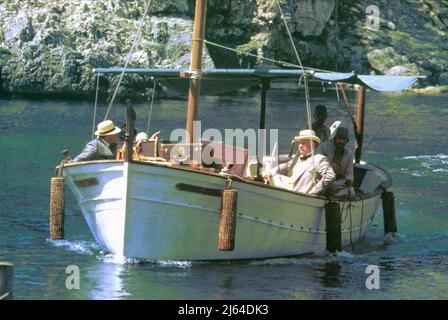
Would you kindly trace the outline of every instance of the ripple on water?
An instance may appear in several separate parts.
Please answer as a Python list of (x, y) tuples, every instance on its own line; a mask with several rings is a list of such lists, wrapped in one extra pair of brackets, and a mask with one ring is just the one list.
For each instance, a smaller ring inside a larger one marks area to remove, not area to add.
[(166, 267), (188, 268), (192, 266), (193, 262), (189, 261), (162, 260), (154, 260), (134, 258), (127, 258), (121, 255), (107, 254), (103, 253), (97, 256), (98, 260), (99, 260), (105, 263), (114, 264), (118, 264), (123, 265), (121, 264), (142, 265), (149, 265)]
[(86, 241), (81, 240), (77, 241), (59, 240), (55, 240), (47, 239), (47, 243), (48, 242), (54, 246), (63, 248), (69, 251), (75, 252), (83, 254), (92, 255), (97, 254), (101, 249), (99, 245), (97, 243)]

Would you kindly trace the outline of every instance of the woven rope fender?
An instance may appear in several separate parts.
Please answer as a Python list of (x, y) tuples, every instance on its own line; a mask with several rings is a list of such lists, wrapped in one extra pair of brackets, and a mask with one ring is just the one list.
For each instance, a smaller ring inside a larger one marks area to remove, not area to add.
[(63, 177), (51, 177), (50, 208), (50, 239), (54, 240), (64, 239), (64, 212), (65, 208), (64, 197), (64, 181)]
[(220, 251), (233, 251), (235, 242), (236, 221), (237, 205), (237, 198), (238, 194), (237, 190), (231, 188), (231, 180), (230, 183), (228, 182), (227, 188), (223, 191), (222, 196), (221, 213), (220, 217), (219, 232), (219, 243), (218, 247)]

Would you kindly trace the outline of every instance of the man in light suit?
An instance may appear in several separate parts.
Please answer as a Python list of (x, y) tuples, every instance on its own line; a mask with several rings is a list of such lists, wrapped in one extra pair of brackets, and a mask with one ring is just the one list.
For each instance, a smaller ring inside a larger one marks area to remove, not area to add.
[(111, 120), (106, 120), (98, 124), (95, 134), (97, 138), (87, 143), (82, 152), (72, 160), (75, 162), (96, 160), (111, 159), (115, 159), (116, 155), (116, 142), (118, 135), (121, 131), (121, 129), (115, 126)]
[(298, 192), (314, 195), (322, 195), (325, 191), (328, 184), (334, 180), (336, 176), (326, 157), (320, 154), (313, 154), (313, 150), (318, 146), (320, 140), (315, 134), (313, 130), (301, 130), (299, 136), (294, 138), (298, 146), (298, 152), (293, 159), (286, 163), (280, 165), (264, 175), (264, 179), (269, 179), (273, 185), (281, 187)]
[(354, 177), (353, 168), (353, 153), (346, 145), (349, 140), (349, 131), (344, 127), (338, 127), (333, 140), (323, 143), (317, 148), (316, 152), (327, 157), (330, 162), (333, 169), (336, 174), (336, 180), (331, 183), (328, 187), (328, 194), (335, 198), (353, 198), (355, 194), (353, 186)]

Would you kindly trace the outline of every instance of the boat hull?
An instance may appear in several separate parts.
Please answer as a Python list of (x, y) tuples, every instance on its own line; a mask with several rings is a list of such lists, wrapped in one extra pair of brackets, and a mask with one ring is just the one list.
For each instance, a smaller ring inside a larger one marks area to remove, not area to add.
[[(102, 161), (75, 164), (71, 164), (64, 168), (64, 176), (75, 196), (92, 233), (98, 242), (109, 252), (127, 257), (162, 260), (223, 260), (268, 258), (312, 254), (321, 255), (326, 253), (325, 208), (326, 199), (309, 196), (241, 180), (232, 182), (232, 187), (238, 191), (236, 232), (234, 251), (218, 251), (218, 234), (221, 198), (209, 191), (226, 189), (226, 178), (217, 175), (153, 164), (128, 163), (117, 161)], [(358, 240), (372, 221), (381, 203), (380, 193), (359, 201), (352, 201), (349, 209), (348, 203), (341, 203), (342, 213), (342, 244), (347, 245)], [(180, 188), (180, 184), (191, 188)]]

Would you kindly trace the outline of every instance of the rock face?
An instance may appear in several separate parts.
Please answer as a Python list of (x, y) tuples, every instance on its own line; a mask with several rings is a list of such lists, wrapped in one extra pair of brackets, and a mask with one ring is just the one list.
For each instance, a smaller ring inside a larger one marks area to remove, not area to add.
[[(9, 0), (0, 5), (0, 65), (2, 85), (3, 90), (18, 93), (33, 93), (90, 95), (95, 88), (96, 80), (92, 69), (100, 67), (123, 67), (137, 34), (138, 25), (144, 11), (145, 1), (86, 1), (80, 0), (70, 1), (56, 0), (25, 2)], [(166, 68), (179, 66), (188, 67), (190, 59), (190, 48), (193, 23), (188, 15), (189, 7), (185, 1), (154, 1), (150, 9), (151, 15), (145, 19), (141, 29), (141, 39), (129, 59), (128, 67), (155, 67)], [(125, 75), (123, 82), (123, 90), (143, 86), (143, 77), (135, 75)], [(103, 76), (100, 84), (106, 88), (117, 78)], [(210, 67), (214, 65), (207, 53), (204, 65)]]
[[(0, 89), (5, 92), (43, 94), (59, 94), (91, 97), (96, 85), (96, 78), (91, 69), (99, 67), (123, 67), (131, 47), (147, 1), (104, 0), (100, 1), (76, 0), (38, 0), (34, 1), (4, 0), (0, 3)], [(425, 85), (448, 84), (448, 4), (446, 0), (395, 1), (379, 0), (362, 1), (336, 0), (278, 0), (303, 66), (345, 72), (388, 74), (418, 74), (427, 76)], [(275, 64), (261, 57), (299, 64), (287, 32), (276, 0), (224, 0), (208, 2), (206, 40), (237, 49), (239, 53), (207, 44), (203, 67), (252, 67), (264, 64)], [(189, 66), (194, 0), (153, 0), (141, 29), (141, 38), (129, 60), (129, 67), (185, 67)], [(125, 75), (121, 94), (133, 95), (147, 87), (144, 77), (136, 75)], [(103, 76), (99, 81), (103, 91), (110, 89), (117, 80), (117, 76)], [(258, 57), (249, 56), (243, 53), (249, 53)]]
[(406, 56), (397, 54), (392, 47), (388, 47), (384, 49), (376, 49), (368, 53), (367, 56), (369, 62), (373, 70), (381, 74), (390, 75), (414, 75), (419, 73), (418, 66), (414, 63), (410, 63), (408, 58)]

